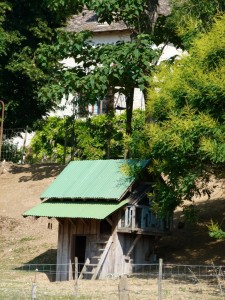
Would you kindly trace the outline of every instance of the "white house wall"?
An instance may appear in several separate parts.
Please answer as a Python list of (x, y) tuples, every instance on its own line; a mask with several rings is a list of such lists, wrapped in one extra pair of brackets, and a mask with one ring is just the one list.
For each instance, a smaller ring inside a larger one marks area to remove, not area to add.
[[(92, 41), (93, 44), (106, 44), (115, 43), (119, 41), (126, 41), (124, 42), (130, 41), (130, 37), (129, 32), (125, 31), (113, 31), (109, 32), (97, 32), (93, 34)], [(50, 113), (50, 115), (56, 115), (62, 117), (67, 116), (71, 116), (73, 113), (71, 102), (73, 95), (69, 96), (69, 101), (62, 99), (61, 103), (59, 106), (59, 110)], [(167, 44), (164, 48), (161, 56), (158, 63), (164, 60), (167, 60), (172, 57), (176, 55), (179, 57), (183, 54), (181, 49), (177, 49), (171, 44)], [(145, 110), (145, 100), (142, 92), (136, 87), (134, 91), (134, 96), (133, 109), (140, 109)], [(76, 66), (75, 60), (72, 58), (67, 58), (62, 61), (66, 68), (71, 68)], [(119, 96), (121, 104), (117, 104), (122, 107), (125, 107), (125, 99)], [(115, 94), (115, 107), (118, 100), (118, 96), (119, 95)], [(124, 110), (116, 110), (116, 114), (121, 114)], [(92, 109), (89, 105), (89, 112), (91, 113)], [(160, 47), (163, 47), (161, 44)]]
[(119, 41), (123, 41), (126, 42), (130, 41), (130, 34), (129, 34), (126, 32), (120, 31), (122, 32), (115, 33), (111, 32), (107, 33), (96, 33), (93, 35), (92, 42), (95, 44), (114, 44)]

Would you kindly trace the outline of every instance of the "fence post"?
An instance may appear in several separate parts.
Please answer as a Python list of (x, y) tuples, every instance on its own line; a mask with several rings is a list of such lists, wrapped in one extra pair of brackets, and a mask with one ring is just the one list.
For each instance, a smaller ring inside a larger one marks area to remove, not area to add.
[(74, 298), (77, 299), (78, 293), (78, 257), (75, 257), (74, 273), (75, 286), (74, 287)]
[(128, 300), (130, 299), (129, 295), (128, 288), (127, 276), (126, 275), (122, 277), (121, 277), (118, 288), (119, 292), (119, 300)]
[(31, 299), (34, 300), (36, 299), (36, 275), (38, 271), (38, 269), (36, 269), (35, 272), (34, 280), (32, 284), (32, 290)]
[(162, 298), (162, 271), (163, 263), (163, 259), (159, 259), (159, 267), (158, 282), (158, 300), (161, 300)]

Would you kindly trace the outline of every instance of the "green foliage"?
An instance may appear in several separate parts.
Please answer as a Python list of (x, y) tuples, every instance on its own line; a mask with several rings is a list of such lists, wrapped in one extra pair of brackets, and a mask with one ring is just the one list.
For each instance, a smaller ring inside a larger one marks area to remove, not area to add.
[(100, 22), (108, 22), (109, 24), (115, 21), (122, 21), (126, 24), (128, 28), (137, 33), (151, 33), (153, 28), (155, 19), (154, 20), (154, 15), (158, 8), (158, 0), (148, 1), (150, 0), (128, 0), (130, 1), (124, 0), (119, 1), (111, 0), (104, 0), (100, 1), (90, 0), (86, 0), (85, 3), (89, 9), (96, 11)]
[(0, 5), (0, 56), (4, 54), (6, 54), (8, 44), (10, 43), (10, 37), (6, 30), (2, 27), (2, 26), (5, 21), (7, 11), (10, 11), (10, 6), (5, 2), (1, 2)]
[[(143, 90), (147, 87), (148, 77), (154, 68), (153, 62), (157, 60), (159, 56), (159, 51), (153, 48), (153, 42), (149, 35), (143, 34), (138, 35), (133, 41), (127, 42), (120, 42), (113, 44), (95, 45), (95, 48), (90, 42), (90, 32), (73, 33), (60, 31), (57, 37), (57, 41), (55, 45), (46, 46), (40, 47), (36, 60), (36, 63), (42, 68), (43, 72), (47, 72), (50, 68), (52, 71), (50, 78), (46, 85), (43, 85), (39, 92), (39, 97), (45, 102), (51, 102), (52, 99), (59, 100), (65, 95), (78, 93), (82, 97), (82, 101), (86, 104), (94, 104), (97, 100), (105, 98), (110, 90), (114, 93), (119, 92), (123, 93), (127, 99), (127, 115), (131, 118), (126, 120), (129, 128), (131, 125), (133, 91), (136, 86)], [(62, 60), (68, 57), (73, 58), (76, 63), (73, 67), (67, 68), (62, 64)], [(126, 130), (129, 135), (131, 130)]]
[[(62, 162), (64, 153), (63, 145), (64, 141), (64, 120), (57, 117), (50, 117), (49, 120), (45, 119), (39, 123), (38, 128), (31, 142), (31, 147), (28, 154), (28, 159), (34, 162), (47, 161)], [(68, 151), (66, 155), (69, 155)]]
[(79, 150), (79, 157), (82, 159), (102, 159), (107, 157), (114, 158), (120, 157), (122, 152), (123, 147), (122, 140), (122, 132), (117, 129), (120, 124), (116, 118), (106, 115), (98, 115), (100, 116), (95, 116), (87, 120), (86, 122), (82, 121), (77, 121), (77, 124), (75, 125), (76, 139), (77, 144), (76, 146)]
[[(74, 120), (71, 116), (64, 119), (56, 117), (50, 117), (40, 122), (35, 135), (31, 142), (31, 147), (27, 156), (27, 160), (39, 162), (42, 161), (63, 162), (64, 160), (69, 161), (75, 159), (90, 159), (119, 158), (123, 157), (123, 153), (125, 145), (125, 138), (126, 118), (125, 114), (116, 117), (102, 114), (103, 115), (94, 116), (85, 120), (79, 119)], [(141, 152), (143, 159), (147, 152), (147, 138), (144, 131), (144, 124), (145, 116), (144, 112), (138, 110), (134, 112), (133, 133), (129, 141), (132, 146), (131, 149), (131, 156), (135, 158), (139, 157)], [(140, 144), (137, 136), (143, 140)]]
[[(21, 127), (25, 125), (31, 125), (48, 111), (54, 107), (57, 101), (61, 100), (62, 95), (77, 92), (83, 95), (83, 100), (87, 103), (93, 103), (98, 98), (104, 97), (109, 89), (119, 83), (128, 99), (132, 99), (131, 89), (136, 86), (145, 91), (147, 78), (151, 73), (158, 56), (158, 52), (152, 50), (152, 44), (182, 39), (184, 45), (189, 46), (194, 37), (200, 32), (207, 30), (211, 26), (214, 15), (224, 10), (224, 4), (222, 0), (204, 1), (197, 3), (193, 0), (181, 1), (174, 1), (174, 9), (170, 17), (159, 16), (156, 23), (155, 14), (158, 9), (158, 1), (136, 0), (124, 1), (105, 0), (101, 1), (85, 0), (56, 0), (29, 1), (21, 0), (4, 0), (0, 4), (0, 94), (6, 105), (5, 122), (6, 127)], [(59, 29), (66, 24), (67, 17), (81, 11), (85, 6), (96, 11), (100, 22), (123, 21), (132, 32), (132, 42), (112, 45), (92, 47), (88, 41), (90, 37), (89, 33), (72, 34)], [(79, 65), (67, 70), (59, 62), (66, 57), (73, 57)], [(128, 100), (128, 118), (126, 122), (130, 123), (131, 117), (132, 100)], [(216, 57), (211, 57), (212, 64), (216, 61)], [(207, 85), (203, 93), (208, 94)], [(83, 66), (78, 62), (84, 62)]]
[(209, 236), (216, 239), (225, 239), (225, 232), (223, 231), (218, 223), (214, 223), (211, 219), (211, 224), (207, 226), (209, 231)]
[(54, 43), (56, 34), (56, 29), (64, 25), (66, 18), (73, 13), (77, 12), (83, 6), (75, 1), (56, 1), (54, 6), (53, 1), (49, 0), (36, 1), (14, 0), (7, 1), (1, 1), (0, 6), (0, 97), (4, 100), (6, 108), (5, 113), (5, 127), (22, 127), (25, 125), (32, 125), (37, 119), (42, 117), (45, 113), (55, 105), (55, 99), (50, 99), (46, 101), (38, 97), (38, 91), (48, 80), (49, 73), (44, 73), (36, 63), (36, 53), (41, 43), (42, 47)]
[(6, 161), (10, 159), (12, 162), (17, 163), (22, 160), (22, 150), (20, 149), (18, 149), (18, 147), (12, 140), (8, 139), (9, 140), (5, 140), (2, 145), (2, 152), (1, 157), (3, 161), (5, 159)]
[(215, 20), (211, 30), (194, 41), (189, 55), (172, 63), (165, 63), (158, 67), (157, 72), (150, 82), (148, 113), (153, 122), (149, 126), (148, 132), (151, 154), (154, 159), (152, 169), (153, 174), (164, 174), (164, 180), (156, 184), (160, 193), (156, 196), (158, 205), (163, 209), (165, 201), (173, 209), (185, 199), (191, 200), (194, 195), (205, 194), (210, 195), (211, 191), (208, 185), (211, 173), (220, 177), (225, 163), (225, 125), (224, 120), (225, 71), (224, 66), (225, 16), (221, 16)]
[[(171, 0), (172, 8), (172, 12), (165, 22), (165, 27), (168, 28), (169, 33), (172, 38), (171, 41), (182, 46), (187, 49), (192, 45), (193, 40), (197, 38), (201, 33), (205, 33), (209, 31), (214, 21), (214, 17), (224, 12), (225, 12), (225, 4), (223, 0), (210, 0), (212, 1), (204, 0), (199, 1), (193, 0), (185, 0), (187, 1), (179, 0)], [(174, 32), (174, 36), (170, 34)]]

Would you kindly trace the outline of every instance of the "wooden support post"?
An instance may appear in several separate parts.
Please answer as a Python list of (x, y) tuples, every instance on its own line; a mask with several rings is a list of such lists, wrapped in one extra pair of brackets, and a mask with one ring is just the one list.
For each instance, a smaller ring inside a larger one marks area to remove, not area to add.
[(136, 224), (136, 208), (134, 205), (132, 208), (132, 216), (131, 225), (132, 223), (131, 228), (134, 229), (135, 229), (136, 225), (135, 222)]
[(76, 300), (78, 296), (78, 257), (75, 257), (74, 262), (75, 263), (74, 268), (74, 278), (75, 282), (74, 289), (74, 296)]
[(127, 275), (123, 276), (120, 280), (118, 287), (119, 293), (119, 300), (128, 300), (130, 299), (128, 289)]

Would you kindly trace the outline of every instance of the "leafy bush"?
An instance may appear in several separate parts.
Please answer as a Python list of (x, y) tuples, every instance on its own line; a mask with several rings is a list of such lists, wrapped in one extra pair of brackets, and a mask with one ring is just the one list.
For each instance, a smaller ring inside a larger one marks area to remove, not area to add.
[(112, 116), (103, 114), (84, 119), (75, 119), (72, 117), (68, 117), (64, 119), (57, 117), (50, 117), (41, 121), (38, 125), (36, 133), (31, 142), (31, 146), (27, 158), (29, 161), (38, 162), (67, 162), (71, 160), (82, 159), (89, 159), (122, 158), (124, 150), (127, 145), (130, 149), (132, 158), (145, 157), (147, 150), (147, 136), (144, 131), (145, 115), (143, 111), (138, 110), (134, 111), (133, 124), (133, 131), (132, 136), (128, 138), (125, 133), (126, 131), (126, 117), (125, 113), (118, 116)]

